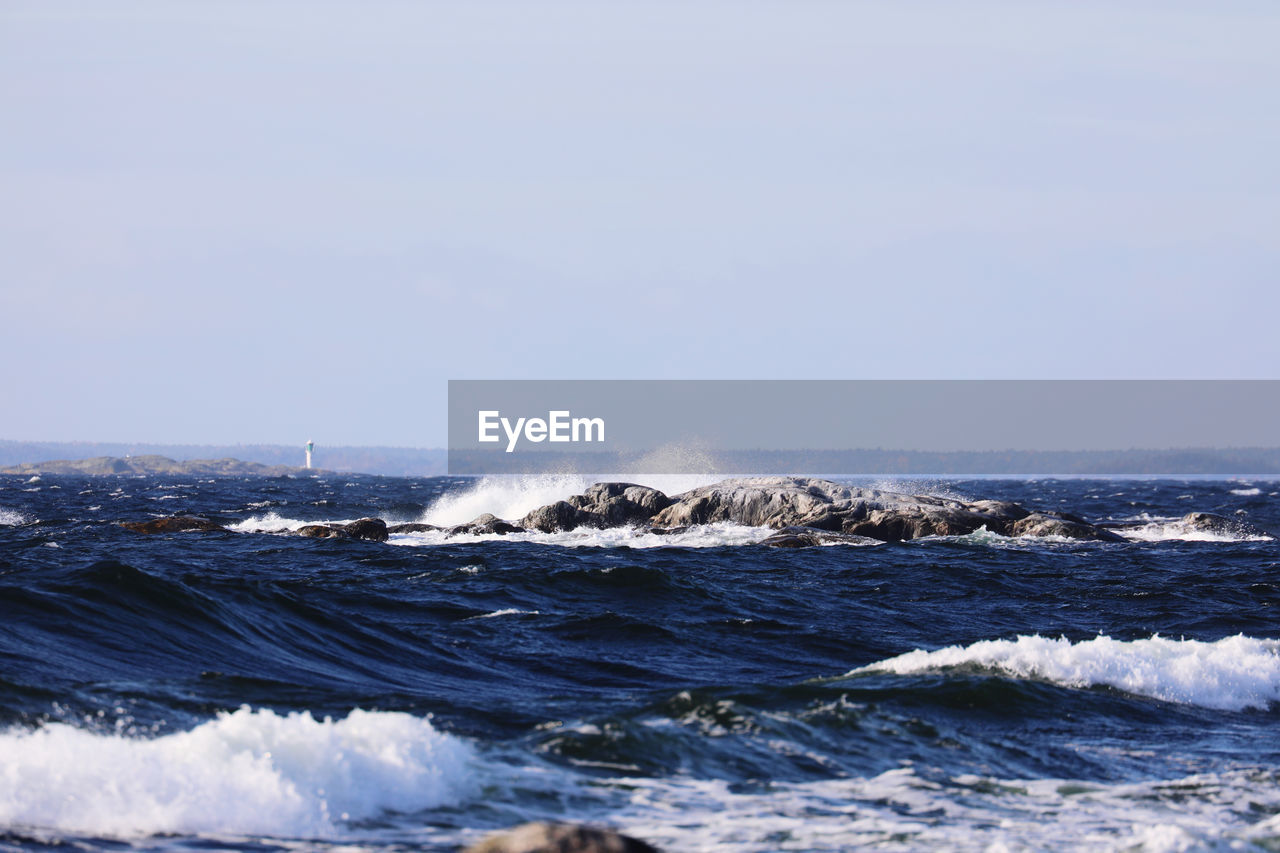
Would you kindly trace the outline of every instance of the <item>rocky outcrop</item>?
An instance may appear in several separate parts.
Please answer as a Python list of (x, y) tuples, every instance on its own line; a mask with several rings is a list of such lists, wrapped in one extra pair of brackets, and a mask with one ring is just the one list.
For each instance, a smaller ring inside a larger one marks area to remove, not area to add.
[(575, 824), (560, 824), (538, 822), (525, 824), (490, 837), (467, 848), (465, 853), (659, 853), (656, 848), (643, 841), (611, 830)]
[(1012, 502), (987, 500), (974, 501), (843, 486), (826, 480), (796, 477), (735, 478), (695, 489), (670, 498), (655, 490), (626, 483), (599, 483), (583, 494), (539, 508), (522, 518), (520, 526), (545, 532), (571, 530), (581, 526), (608, 527), (626, 524), (647, 524), (654, 531), (720, 522), (796, 530), (769, 543), (785, 547), (819, 542), (818, 532), (889, 541), (909, 540), (927, 536), (965, 535), (983, 529), (1006, 535), (1051, 535), (1085, 539), (1114, 540), (1120, 537), (1073, 515), (1033, 512)]
[(600, 483), (592, 486), (582, 494), (545, 506), (533, 511), (520, 520), (519, 525), (524, 528), (547, 532), (587, 527), (600, 528), (647, 524), (654, 515), (671, 504), (673, 500), (656, 489), (629, 483)]
[(206, 518), (186, 516), (174, 516), (139, 522), (122, 522), (121, 526), (131, 531), (148, 534), (190, 531), (220, 531), (225, 529), (223, 524)]

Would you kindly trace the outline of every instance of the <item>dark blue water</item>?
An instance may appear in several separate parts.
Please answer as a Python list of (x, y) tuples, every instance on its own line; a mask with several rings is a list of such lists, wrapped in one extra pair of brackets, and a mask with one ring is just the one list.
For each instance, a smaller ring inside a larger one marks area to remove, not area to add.
[[(1280, 843), (1280, 551), (1272, 538), (1196, 537), (1176, 520), (1191, 510), (1216, 512), (1280, 532), (1277, 484), (1205, 481), (908, 481), (899, 488), (1003, 499), (1142, 527), (1124, 544), (1004, 538), (985, 534), (874, 546), (778, 550), (746, 543), (764, 534), (720, 528), (677, 539), (587, 532), (494, 539), (397, 536), (389, 543), (306, 539), (281, 532), (305, 522), (376, 515), (395, 523), (430, 516), (444, 494), (482, 504), (489, 485), (445, 478), (188, 479), (184, 478), (0, 478), (0, 845), (27, 850), (70, 844), (151, 849), (453, 849), (491, 830), (538, 817), (613, 824), (671, 850), (955, 849), (1275, 849)], [(231, 532), (138, 535), (117, 524), (175, 512), (204, 514), (235, 526)]]

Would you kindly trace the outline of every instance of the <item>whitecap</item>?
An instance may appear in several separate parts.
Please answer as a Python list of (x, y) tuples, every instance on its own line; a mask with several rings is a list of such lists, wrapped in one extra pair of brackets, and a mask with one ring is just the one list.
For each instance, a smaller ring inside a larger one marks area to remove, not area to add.
[(474, 754), (467, 742), (437, 731), (427, 719), (403, 713), (354, 710), (346, 718), (317, 720), (305, 712), (285, 715), (243, 707), (184, 732), (146, 739), (80, 729), (64, 723), (49, 723), (33, 730), (12, 728), (0, 734), (0, 752), (6, 772), (0, 774), (0, 826), (37, 828), (103, 837), (129, 838), (163, 833), (253, 835), (293, 838), (335, 837), (341, 822), (376, 816), (386, 811), (412, 812), (457, 802), (469, 789)]
[(1063, 638), (1020, 635), (1015, 640), (990, 640), (933, 650), (917, 650), (850, 671), (849, 675), (883, 672), (906, 675), (974, 664), (1013, 677), (1039, 679), (1074, 688), (1107, 686), (1133, 694), (1162, 700), (1224, 710), (1264, 709), (1280, 701), (1280, 640), (1257, 639), (1239, 635), (1211, 642), (1157, 637), (1121, 642), (1105, 635), (1075, 643)]

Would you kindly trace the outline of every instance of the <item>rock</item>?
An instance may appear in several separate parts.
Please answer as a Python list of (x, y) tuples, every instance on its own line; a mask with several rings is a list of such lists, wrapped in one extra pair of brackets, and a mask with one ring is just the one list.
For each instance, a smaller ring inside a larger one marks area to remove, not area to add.
[(582, 512), (566, 501), (558, 501), (552, 504), (541, 507), (530, 512), (519, 523), (522, 527), (547, 533), (564, 530), (572, 530), (581, 525)]
[(768, 526), (778, 528), (795, 525), (813, 526), (807, 523), (830, 513), (838, 502), (843, 502), (842, 509), (851, 510), (855, 491), (827, 481), (788, 477), (736, 478), (676, 495), (675, 501), (654, 516), (650, 524), (663, 527), (730, 521), (751, 526)]
[(795, 548), (810, 547), (832, 543), (837, 544), (866, 545), (881, 544), (881, 540), (863, 536), (845, 534), (812, 527), (800, 526), (791, 526), (783, 528), (759, 543), (767, 546), (785, 548)]
[(658, 853), (657, 849), (645, 842), (610, 830), (575, 824), (557, 824), (538, 822), (525, 824), (488, 838), (467, 848), (466, 853)]
[(1059, 515), (1033, 513), (1011, 524), (1008, 530), (1009, 536), (1058, 536), (1066, 538), (1111, 541), (1119, 542), (1127, 540), (1112, 531), (1101, 528), (1065, 514)]
[[(924, 537), (965, 535), (983, 528), (999, 534), (1014, 535), (1015, 524), (1026, 534), (1110, 540), (1118, 537), (1078, 517), (1061, 513), (1035, 514), (1020, 505), (1005, 501), (965, 501), (945, 497), (905, 494), (866, 488), (846, 487), (826, 480), (796, 477), (736, 478), (669, 497), (656, 490), (627, 483), (598, 483), (582, 494), (534, 510), (519, 522), (523, 527), (542, 531), (571, 530), (579, 526), (610, 527), (626, 524), (645, 524), (653, 532), (676, 530), (695, 525), (724, 522), (781, 529), (792, 527), (892, 541)], [(801, 543), (815, 533), (796, 534), (786, 542)]]
[(520, 522), (521, 527), (548, 532), (572, 530), (582, 526), (600, 528), (645, 524), (657, 513), (671, 504), (673, 500), (658, 490), (636, 484), (611, 482), (595, 484), (581, 494), (535, 510), (524, 517)]
[(492, 534), (503, 535), (512, 533), (526, 532), (523, 528), (502, 520), (490, 513), (485, 513), (465, 525), (459, 525), (449, 529), (449, 535), (467, 534), (476, 535)]
[(218, 531), (226, 529), (222, 524), (206, 518), (183, 516), (175, 516), (140, 522), (122, 522), (120, 526), (132, 531), (149, 534), (158, 533), (179, 532), (192, 530), (203, 531)]
[(1237, 538), (1263, 536), (1269, 536), (1266, 532), (1241, 521), (1212, 513), (1202, 512), (1192, 512), (1182, 517), (1182, 522), (1189, 527), (1196, 530), (1218, 535)]
[(344, 525), (341, 530), (351, 538), (361, 539), (378, 542), (385, 542), (388, 538), (388, 529), (386, 523), (381, 518), (361, 518)]
[(348, 534), (340, 527), (331, 525), (319, 524), (312, 524), (300, 528), (295, 532), (299, 535), (310, 538), (348, 538)]
[(404, 523), (388, 526), (387, 530), (389, 534), (394, 534), (438, 531), (444, 529), (438, 526), (425, 523), (415, 522), (410, 523)]

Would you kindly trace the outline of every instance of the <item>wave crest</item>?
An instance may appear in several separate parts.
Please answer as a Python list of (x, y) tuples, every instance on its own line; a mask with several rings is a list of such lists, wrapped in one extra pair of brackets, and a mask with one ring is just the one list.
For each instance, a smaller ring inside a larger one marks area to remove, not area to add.
[(917, 650), (854, 670), (849, 675), (882, 672), (910, 674), (974, 664), (1021, 678), (1037, 678), (1070, 687), (1109, 686), (1135, 695), (1223, 710), (1266, 709), (1273, 703), (1280, 703), (1280, 641), (1250, 638), (1240, 634), (1213, 642), (1159, 637), (1121, 642), (1105, 636), (1074, 643), (1066, 639), (1022, 635), (1013, 640), (983, 640), (965, 647), (953, 646), (932, 651)]
[(190, 834), (209, 833), (305, 838), (335, 836), (335, 822), (375, 816), (385, 810), (416, 811), (457, 801), (465, 789), (474, 752), (460, 739), (436, 731), (428, 720), (403, 713), (354, 710), (343, 720), (317, 720), (308, 713), (278, 714), (245, 706), (189, 730), (147, 740), (89, 731), (55, 722), (34, 730), (11, 729), (0, 734), (0, 752), (7, 772), (0, 773), (0, 824), (122, 838), (164, 833)]

